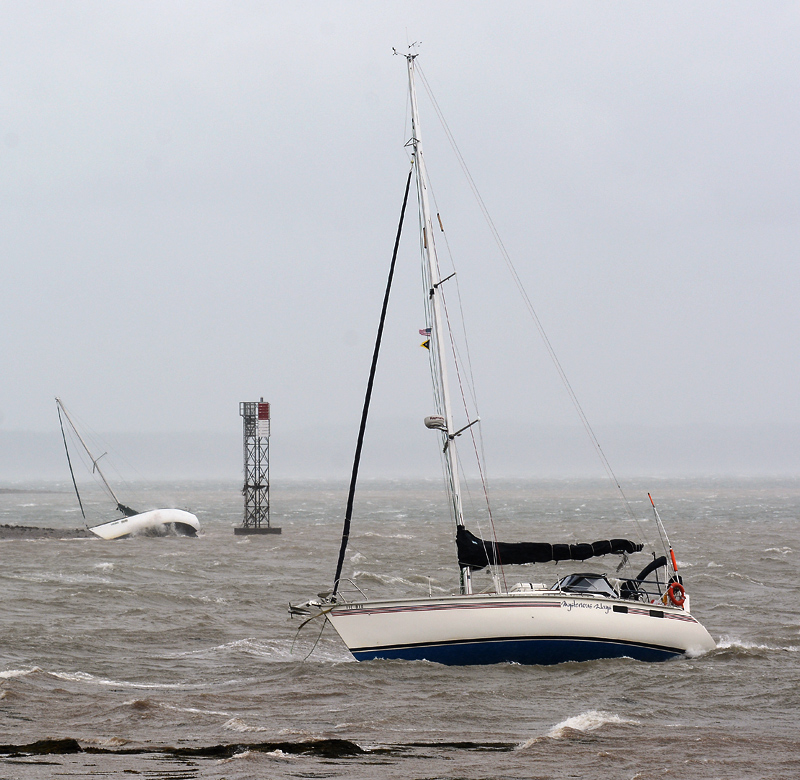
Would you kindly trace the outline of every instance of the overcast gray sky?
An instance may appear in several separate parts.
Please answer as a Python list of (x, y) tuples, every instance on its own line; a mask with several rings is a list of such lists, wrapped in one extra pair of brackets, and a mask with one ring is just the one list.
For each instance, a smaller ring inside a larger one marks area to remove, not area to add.
[[(407, 167), (406, 63), (391, 50), (421, 40), (419, 62), (588, 417), (595, 425), (800, 425), (800, 370), (798, 366), (800, 274), (800, 2), (460, 2), (4, 2), (0, 7), (0, 135), (2, 275), (0, 285), (0, 430), (49, 432), (57, 426), (53, 395), (101, 432), (239, 431), (238, 402), (263, 396), (273, 403), (274, 435), (340, 423), (355, 433)], [(527, 424), (569, 424), (576, 419), (486, 228), (425, 95), (421, 107), (428, 167), (456, 261), (483, 419)], [(410, 232), (402, 245), (398, 281), (375, 399), (375, 418), (405, 418), (415, 427), (431, 409), (426, 360), (416, 331), (424, 325), (415, 239)]]

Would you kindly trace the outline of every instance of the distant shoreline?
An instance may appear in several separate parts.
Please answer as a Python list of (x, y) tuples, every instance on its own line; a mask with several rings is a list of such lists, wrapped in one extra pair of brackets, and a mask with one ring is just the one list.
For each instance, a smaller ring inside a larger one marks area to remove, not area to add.
[(23, 488), (0, 488), (0, 494), (59, 494), (69, 492), (49, 489)]
[(98, 538), (88, 530), (83, 528), (65, 529), (46, 528), (11, 525), (0, 525), (0, 540), (27, 539), (53, 539), (76, 538)]

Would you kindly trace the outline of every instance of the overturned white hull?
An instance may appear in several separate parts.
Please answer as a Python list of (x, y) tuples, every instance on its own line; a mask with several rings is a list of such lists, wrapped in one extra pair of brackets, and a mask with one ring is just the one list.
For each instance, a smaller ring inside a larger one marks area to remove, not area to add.
[(548, 664), (619, 657), (629, 657), (644, 661), (660, 661), (686, 654), (700, 654), (715, 649), (715, 643), (704, 627), (683, 608), (591, 595), (578, 595), (552, 591), (541, 591), (536, 593), (491, 595), (467, 595), (438, 598), (405, 599), (341, 604), (326, 610), (327, 616), (356, 660), (390, 659), (423, 660), (451, 665), (490, 664), (497, 663)]
[(93, 533), (102, 538), (108, 540), (123, 538), (132, 535), (165, 535), (169, 533), (175, 533), (188, 536), (196, 536), (200, 529), (199, 523), (195, 515), (184, 510), (172, 509), (158, 509), (119, 519), (90, 528)]

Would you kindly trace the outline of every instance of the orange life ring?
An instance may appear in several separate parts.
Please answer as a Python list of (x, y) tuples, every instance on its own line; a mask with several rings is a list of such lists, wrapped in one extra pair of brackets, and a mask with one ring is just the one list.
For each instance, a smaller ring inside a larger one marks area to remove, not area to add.
[(667, 589), (667, 594), (672, 604), (680, 608), (685, 603), (686, 597), (684, 587), (678, 582), (672, 582)]

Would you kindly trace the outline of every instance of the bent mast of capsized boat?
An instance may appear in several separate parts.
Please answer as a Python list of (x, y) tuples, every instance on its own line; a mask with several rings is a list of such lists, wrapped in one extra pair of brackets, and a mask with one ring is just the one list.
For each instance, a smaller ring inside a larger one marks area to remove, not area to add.
[(62, 413), (92, 463), (92, 471), (97, 473), (105, 489), (116, 504), (116, 509), (125, 516), (87, 529), (96, 535), (105, 540), (119, 539), (134, 535), (162, 536), (171, 533), (184, 536), (196, 536), (200, 529), (199, 521), (195, 515), (184, 510), (172, 509), (157, 509), (141, 513), (120, 502), (98, 464), (99, 458), (94, 457), (60, 398), (56, 397), (57, 409), (71, 477), (85, 523), (86, 518), (81, 498), (75, 478), (63, 424)]

